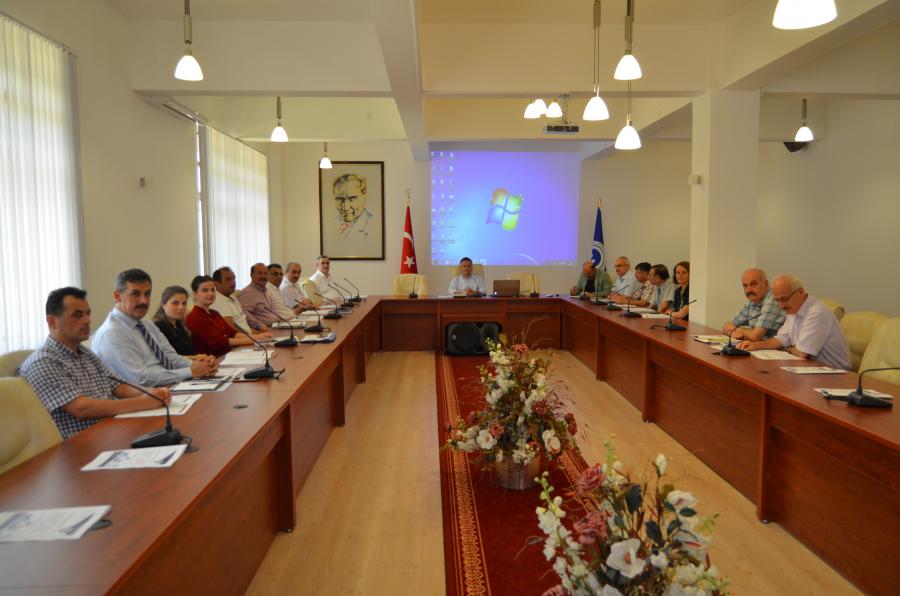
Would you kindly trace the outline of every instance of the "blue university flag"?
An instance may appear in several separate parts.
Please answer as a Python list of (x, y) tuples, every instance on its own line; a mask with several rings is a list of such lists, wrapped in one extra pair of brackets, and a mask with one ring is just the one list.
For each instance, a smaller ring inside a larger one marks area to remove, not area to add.
[(606, 270), (605, 256), (604, 252), (603, 235), (601, 209), (600, 201), (598, 199), (598, 205), (592, 247), (592, 255), (591, 259), (598, 270)]

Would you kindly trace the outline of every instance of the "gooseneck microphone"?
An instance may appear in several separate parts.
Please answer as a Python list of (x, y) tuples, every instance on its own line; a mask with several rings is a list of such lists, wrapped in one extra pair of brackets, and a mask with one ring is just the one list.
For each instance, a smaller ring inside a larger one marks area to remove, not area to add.
[[(673, 311), (669, 311), (669, 320), (667, 324), (663, 326), (666, 330), (675, 331), (682, 331), (686, 330), (686, 326), (679, 325), (673, 322), (673, 317), (672, 315)], [(695, 299), (682, 306), (687, 306), (696, 302), (699, 299)]]
[(411, 292), (409, 293), (408, 298), (412, 299), (416, 299), (418, 298), (418, 294), (416, 293), (417, 285), (417, 281), (418, 277), (417, 276), (413, 278), (413, 287)]
[[(339, 294), (343, 302), (342, 306), (345, 308), (350, 308), (358, 305), (352, 301), (352, 293), (340, 286), (335, 282), (331, 282), (327, 284), (329, 287)], [(347, 292), (351, 298), (345, 298), (343, 292)]]
[(841, 401), (846, 402), (850, 405), (858, 407), (892, 408), (893, 404), (892, 400), (877, 397), (865, 394), (862, 385), (862, 379), (865, 374), (871, 372), (894, 370), (900, 370), (900, 367), (883, 367), (867, 369), (859, 373), (858, 382), (856, 390), (850, 393), (845, 397), (832, 395), (825, 393), (824, 398), (829, 401)]
[(722, 355), (735, 356), (749, 356), (750, 352), (749, 351), (737, 348), (733, 343), (732, 336), (737, 329), (762, 315), (762, 311), (735, 326), (728, 335), (728, 342), (719, 353)]
[(345, 277), (344, 279), (346, 283), (352, 287), (356, 292), (356, 296), (351, 298), (352, 301), (357, 303), (362, 301), (362, 298), (360, 296), (359, 288), (356, 286)]
[[(325, 328), (323, 326), (321, 320), (322, 318), (319, 312), (317, 307), (313, 306), (311, 309), (317, 316), (317, 323), (314, 325), (304, 327), (304, 331), (308, 333), (318, 333), (323, 332)], [(304, 309), (306, 310), (310, 310), (309, 306)]]
[(539, 297), (539, 293), (536, 290), (536, 284), (535, 277), (534, 273), (531, 273), (532, 287), (532, 289), (529, 295), (530, 298), (535, 298)]
[(632, 293), (627, 302), (625, 312), (620, 316), (628, 318), (639, 318), (641, 317), (640, 313), (632, 312), (630, 309), (631, 304), (631, 300), (635, 298), (638, 293), (642, 291), (642, 286), (638, 286), (638, 288)]
[(268, 349), (254, 337), (239, 327), (237, 327), (239, 331), (251, 339), (252, 342), (262, 348), (265, 356), (265, 363), (263, 367), (249, 371), (243, 374), (243, 378), (251, 380), (267, 378), (274, 378), (284, 372), (284, 369), (277, 371), (272, 368), (269, 361)]
[(286, 338), (275, 342), (273, 346), (280, 347), (291, 347), (295, 346), (299, 343), (294, 334), (294, 330), (293, 326), (288, 319), (286, 319), (273, 310), (265, 308), (269, 313), (277, 317), (281, 321), (287, 324), (290, 330), (290, 338)]
[(321, 298), (335, 305), (335, 310), (324, 315), (324, 319), (338, 319), (342, 318), (342, 314), (339, 311), (339, 307), (337, 303), (331, 299), (317, 292), (315, 294)]
[(142, 387), (122, 380), (113, 376), (108, 376), (112, 381), (135, 389), (162, 404), (165, 409), (166, 415), (166, 421), (164, 429), (154, 431), (141, 435), (131, 443), (131, 447), (136, 449), (174, 445), (181, 444), (183, 437), (180, 431), (172, 425), (168, 403), (157, 396), (152, 394)]

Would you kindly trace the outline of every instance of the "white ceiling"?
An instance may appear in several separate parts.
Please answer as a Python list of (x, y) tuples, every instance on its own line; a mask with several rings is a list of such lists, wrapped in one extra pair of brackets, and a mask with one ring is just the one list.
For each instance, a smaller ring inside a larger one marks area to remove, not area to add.
[[(370, 20), (370, 0), (191, 0), (191, 15), (196, 20), (287, 20), (321, 22), (358, 22)], [(183, 16), (184, 6), (183, 0), (106, 0), (131, 20), (154, 20), (179, 19)]]

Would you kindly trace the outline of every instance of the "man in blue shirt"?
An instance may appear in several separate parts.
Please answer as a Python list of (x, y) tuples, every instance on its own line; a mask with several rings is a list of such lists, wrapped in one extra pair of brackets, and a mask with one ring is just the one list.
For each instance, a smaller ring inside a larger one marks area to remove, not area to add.
[(202, 356), (190, 361), (177, 353), (165, 337), (147, 316), (152, 290), (152, 281), (147, 273), (139, 269), (130, 269), (118, 274), (114, 295), (116, 304), (94, 337), (92, 344), (94, 350), (123, 380), (135, 384), (150, 386), (167, 385), (191, 378), (212, 375), (217, 369), (217, 362), (213, 356)]

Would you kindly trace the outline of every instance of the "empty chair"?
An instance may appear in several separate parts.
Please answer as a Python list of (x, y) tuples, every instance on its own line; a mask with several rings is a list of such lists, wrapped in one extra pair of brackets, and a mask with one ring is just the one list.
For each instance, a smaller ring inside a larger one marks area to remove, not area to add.
[(540, 284), (540, 278), (538, 274), (521, 272), (507, 274), (507, 280), (520, 280), (520, 295), (527, 295), (532, 292), (540, 293), (541, 289)]
[(320, 306), (324, 301), (317, 293), (318, 289), (314, 282), (307, 278), (304, 278), (301, 282), (301, 290), (305, 297), (310, 300), (313, 306)]
[[(878, 328), (874, 334), (862, 358), (859, 369), (861, 371), (872, 368), (893, 367), (900, 367), (900, 317), (886, 319)], [(872, 377), (895, 384), (900, 385), (900, 370), (870, 373), (866, 378)]]
[(833, 300), (826, 298), (820, 298), (821, 302), (832, 311), (836, 318), (841, 321), (845, 313), (845, 308)]
[(872, 311), (848, 312), (840, 321), (841, 328), (848, 342), (851, 354), (852, 365), (854, 370), (859, 370), (859, 366), (863, 356), (872, 338), (877, 330), (888, 317), (883, 314)]
[(412, 273), (395, 275), (393, 279), (393, 293), (398, 296), (411, 294), (414, 290), (417, 295), (428, 295), (428, 283), (427, 276), (420, 274), (413, 274)]
[(21, 378), (0, 378), (0, 474), (14, 467), (62, 441), (60, 433), (46, 409), (27, 382)]
[(0, 356), (0, 377), (15, 377), (18, 369), (22, 364), (34, 350), (20, 350), (9, 352)]

